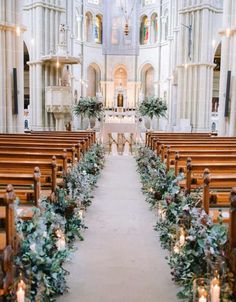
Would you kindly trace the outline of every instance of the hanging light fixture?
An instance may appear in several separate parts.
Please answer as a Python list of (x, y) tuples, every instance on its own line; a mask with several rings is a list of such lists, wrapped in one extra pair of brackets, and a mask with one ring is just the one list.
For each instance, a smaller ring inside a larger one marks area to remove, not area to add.
[(125, 27), (124, 32), (125, 36), (128, 36), (129, 34), (129, 27), (128, 23), (125, 23)]
[(128, 0), (124, 0), (124, 4), (122, 3), (123, 1), (121, 0), (120, 3), (121, 9), (125, 20), (124, 33), (125, 36), (128, 36), (130, 31), (129, 25), (129, 21), (133, 13), (135, 7), (136, 1), (136, 0), (133, 1), (133, 4), (129, 13), (128, 12), (127, 3), (126, 1)]

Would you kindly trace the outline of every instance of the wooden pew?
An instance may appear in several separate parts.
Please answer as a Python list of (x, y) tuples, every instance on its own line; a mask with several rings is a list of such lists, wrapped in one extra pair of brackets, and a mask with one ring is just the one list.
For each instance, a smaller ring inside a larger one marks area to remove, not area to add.
[(36, 146), (24, 146), (20, 145), (14, 146), (10, 146), (10, 147), (5, 145), (3, 146), (2, 147), (0, 143), (0, 152), (12, 154), (10, 153), (25, 153), (25, 154), (29, 153), (38, 154), (36, 153), (44, 154), (51, 157), (56, 155), (59, 154), (59, 156), (65, 156), (67, 160), (68, 161), (65, 162), (74, 164), (75, 163), (77, 158), (76, 149), (73, 147), (64, 149), (60, 147), (56, 147)]
[(164, 137), (167, 138), (178, 138), (176, 137), (184, 138), (191, 137), (189, 138), (198, 137), (209, 137), (213, 135), (212, 133), (190, 133), (174, 132), (176, 133), (170, 132), (171, 133), (165, 132), (146, 132), (146, 146), (150, 147), (151, 149), (153, 146), (153, 141)]
[[(234, 187), (230, 195), (230, 200), (231, 204), (230, 213), (229, 232), (229, 253), (230, 251), (229, 257), (231, 265), (232, 270), (235, 276), (236, 276), (236, 188)], [(234, 288), (234, 293), (236, 297), (236, 281), (235, 279)]]
[[(178, 174), (180, 169), (183, 170), (185, 169), (187, 159), (191, 157), (191, 162), (194, 164), (199, 164), (197, 163), (208, 165), (208, 163), (214, 164), (215, 163), (236, 163), (236, 151), (235, 154), (219, 154), (221, 155), (215, 154), (208, 154), (210, 153), (206, 152), (203, 154), (190, 154), (188, 153), (184, 155), (183, 156), (181, 151), (181, 153), (177, 152), (175, 155), (174, 167), (176, 177)], [(170, 168), (170, 162), (171, 164), (169, 157), (167, 157), (167, 170), (171, 169)]]
[(38, 206), (38, 202), (40, 197), (41, 187), (41, 177), (40, 170), (37, 166), (36, 168), (35, 166), (34, 173), (30, 174), (12, 174), (0, 173), (0, 182), (1, 186), (13, 185), (15, 188), (20, 187), (20, 188), (24, 187), (24, 188), (27, 192), (27, 189), (32, 190), (33, 188), (34, 196), (34, 201), (36, 206)]
[(164, 157), (166, 162), (167, 170), (169, 170), (171, 166), (175, 165), (175, 170), (177, 174), (178, 172), (179, 161), (185, 158), (185, 160), (190, 157), (190, 158), (199, 157), (199, 158), (204, 157), (208, 155), (212, 158), (212, 162), (214, 157), (223, 156), (225, 157), (230, 156), (236, 156), (236, 147), (235, 150), (227, 150), (227, 148), (220, 150), (216, 150), (213, 148), (205, 150), (202, 150), (197, 148), (194, 150), (188, 151), (190, 150), (184, 150), (178, 151), (167, 148), (167, 151)]

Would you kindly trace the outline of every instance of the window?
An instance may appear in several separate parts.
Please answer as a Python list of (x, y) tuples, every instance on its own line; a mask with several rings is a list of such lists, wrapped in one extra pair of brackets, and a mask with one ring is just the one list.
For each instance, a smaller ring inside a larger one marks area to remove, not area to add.
[(151, 31), (150, 35), (151, 43), (152, 44), (156, 43), (158, 38), (158, 17), (156, 13), (154, 13), (151, 17)]
[(140, 44), (143, 45), (147, 44), (149, 40), (149, 20), (147, 16), (146, 15), (141, 18), (140, 33)]

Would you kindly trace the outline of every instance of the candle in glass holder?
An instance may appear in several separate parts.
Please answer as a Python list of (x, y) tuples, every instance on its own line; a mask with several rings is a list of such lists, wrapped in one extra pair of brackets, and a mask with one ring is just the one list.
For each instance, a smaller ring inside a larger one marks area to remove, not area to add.
[(180, 252), (180, 250), (178, 246), (176, 244), (174, 247), (174, 252), (177, 254), (181, 253)]
[(199, 299), (199, 302), (207, 302), (207, 298), (203, 296), (202, 295)]
[(215, 277), (212, 281), (211, 284), (211, 288), (210, 293), (211, 291), (211, 302), (220, 302), (220, 284), (219, 279)]
[(16, 294), (17, 296), (17, 302), (25, 302), (25, 291), (20, 285), (19, 287)]
[(199, 299), (198, 302), (207, 302), (207, 292), (204, 288), (200, 286), (198, 290), (199, 295)]
[(82, 221), (83, 217), (83, 210), (79, 210), (79, 217)]
[(56, 244), (59, 251), (61, 251), (65, 249), (66, 243), (64, 238), (60, 238), (57, 242)]
[(185, 243), (185, 235), (182, 233), (180, 236), (179, 240), (180, 246), (183, 246)]

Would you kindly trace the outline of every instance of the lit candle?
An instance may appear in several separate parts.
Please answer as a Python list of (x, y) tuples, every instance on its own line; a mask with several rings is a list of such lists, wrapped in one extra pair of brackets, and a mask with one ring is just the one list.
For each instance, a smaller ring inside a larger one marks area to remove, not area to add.
[(174, 252), (177, 254), (179, 254), (180, 250), (178, 246), (176, 244), (174, 247)]
[(220, 302), (220, 292), (219, 279), (215, 277), (212, 281), (211, 284), (211, 302)]
[(179, 241), (181, 247), (182, 246), (185, 244), (185, 236), (186, 235), (182, 234), (181, 233)]
[(24, 302), (25, 300), (25, 290), (20, 286), (16, 294), (17, 296), (17, 302)]
[(79, 213), (79, 217), (82, 221), (83, 217), (83, 210), (80, 210)]
[(57, 242), (56, 244), (59, 252), (60, 251), (61, 251), (65, 249), (66, 243), (64, 238), (60, 238)]
[(203, 287), (199, 287), (198, 290), (199, 295), (199, 299), (198, 302), (207, 302), (207, 292)]
[(202, 295), (199, 299), (199, 302), (207, 302), (207, 298), (203, 296)]

